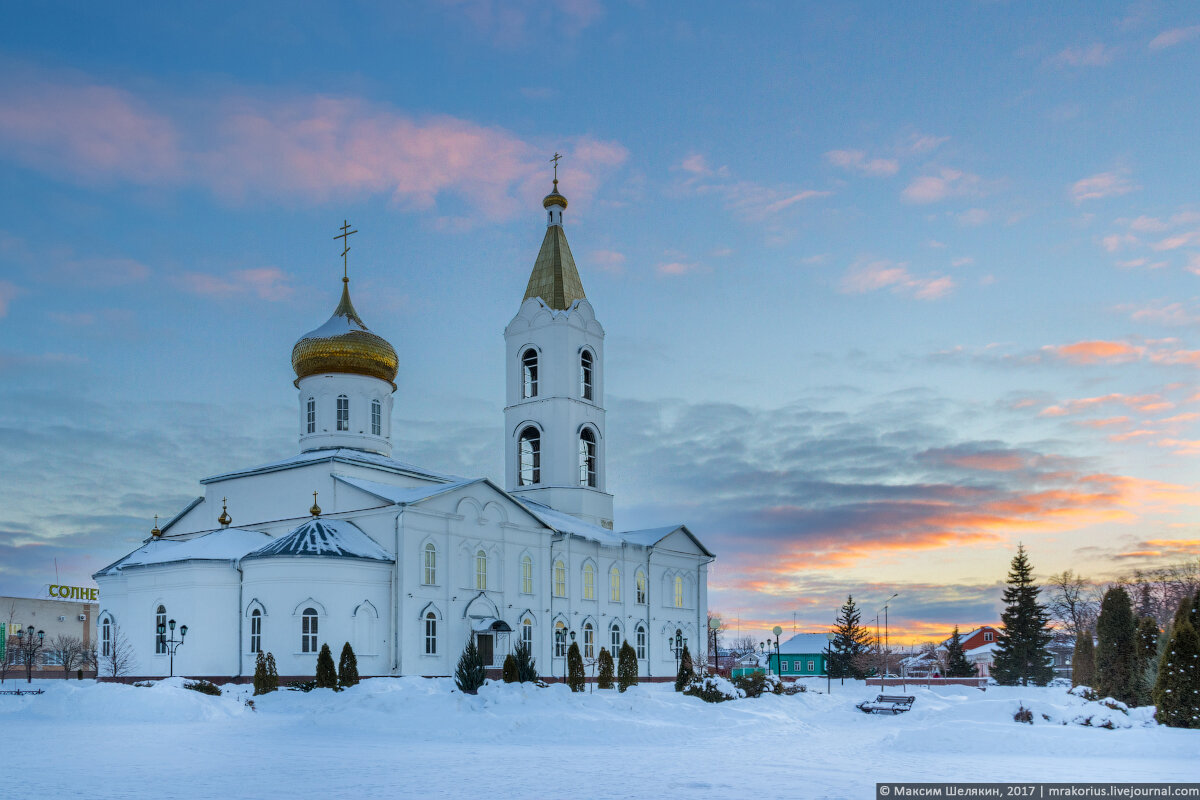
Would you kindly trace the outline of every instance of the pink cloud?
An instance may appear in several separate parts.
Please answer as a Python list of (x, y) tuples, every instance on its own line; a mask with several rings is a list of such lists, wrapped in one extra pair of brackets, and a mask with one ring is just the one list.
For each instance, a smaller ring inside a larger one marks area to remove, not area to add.
[(694, 272), (700, 269), (700, 265), (694, 262), (673, 261), (657, 265), (656, 270), (660, 275), (669, 276), (678, 276)]
[(1102, 66), (1110, 64), (1117, 52), (1117, 48), (1106, 46), (1102, 43), (1097, 42), (1085, 47), (1081, 46), (1069, 46), (1052, 57), (1048, 61), (1051, 65), (1062, 67), (1087, 67)]
[(867, 175), (874, 176), (887, 176), (894, 175), (899, 169), (899, 163), (896, 159), (868, 158), (863, 151), (855, 150), (833, 150), (825, 153), (825, 158), (830, 164)]
[(902, 198), (911, 203), (926, 204), (935, 202), (951, 197), (972, 193), (980, 181), (979, 176), (952, 169), (942, 169), (935, 175), (922, 176), (913, 180), (902, 192)]
[(1077, 181), (1071, 186), (1070, 193), (1074, 201), (1077, 205), (1087, 200), (1099, 199), (1126, 194), (1141, 188), (1131, 182), (1124, 171), (1100, 173)]
[(907, 268), (907, 264), (881, 260), (868, 262), (860, 260), (848, 270), (841, 283), (841, 291), (850, 294), (860, 294), (886, 289), (896, 292), (908, 294), (918, 299), (931, 300), (940, 298), (950, 293), (956, 285), (950, 276), (920, 277), (912, 275)]
[(616, 251), (602, 249), (590, 252), (590, 262), (603, 271), (613, 274), (622, 274), (624, 271), (624, 266), (626, 259), (625, 255)]
[(1042, 348), (1065, 360), (1080, 364), (1111, 363), (1121, 363), (1138, 360), (1145, 353), (1145, 348), (1118, 341), (1090, 340), (1067, 345), (1047, 346)]
[(181, 284), (185, 290), (196, 294), (219, 297), (238, 297), (252, 294), (263, 300), (272, 301), (280, 301), (288, 299), (294, 294), (294, 289), (287, 283), (289, 276), (277, 267), (265, 267), (233, 271), (226, 276), (220, 276), (208, 273), (184, 273), (180, 278)]
[(1152, 50), (1160, 50), (1173, 46), (1200, 36), (1200, 24), (1186, 27), (1171, 29), (1161, 32), (1150, 41), (1148, 47)]

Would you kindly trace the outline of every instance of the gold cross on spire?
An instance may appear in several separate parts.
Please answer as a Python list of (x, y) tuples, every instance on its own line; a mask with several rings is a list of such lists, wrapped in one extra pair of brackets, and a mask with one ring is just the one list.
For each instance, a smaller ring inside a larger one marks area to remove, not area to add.
[(554, 179), (555, 185), (557, 182), (557, 170), (558, 162), (562, 157), (557, 151), (553, 158), (549, 160), (554, 163)]
[(336, 239), (342, 239), (344, 244), (344, 249), (342, 253), (344, 270), (344, 281), (348, 281), (347, 256), (350, 249), (348, 242), (348, 237), (359, 232), (356, 230), (349, 230), (350, 226), (348, 221), (344, 220), (344, 225), (339, 229), (343, 232), (339, 235), (332, 238)]

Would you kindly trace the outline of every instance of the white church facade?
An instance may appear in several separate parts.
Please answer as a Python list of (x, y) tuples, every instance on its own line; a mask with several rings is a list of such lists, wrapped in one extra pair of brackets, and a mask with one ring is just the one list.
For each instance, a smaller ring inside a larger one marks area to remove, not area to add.
[(272, 652), (281, 676), (313, 676), (319, 647), (327, 642), (335, 655), (350, 641), (362, 676), (451, 675), (468, 637), (474, 637), (488, 665), (497, 669), (520, 640), (529, 643), (542, 675), (562, 678), (568, 644), (578, 642), (586, 661), (627, 641), (636, 649), (641, 677), (672, 677), (681, 645), (703, 646), (707, 614), (707, 565), (715, 558), (684, 525), (621, 532), (613, 529), (613, 496), (607, 492), (604, 393), (604, 331), (587, 299), (561, 224), (568, 201), (555, 189), (544, 201), (548, 227), (519, 310), (506, 329), (505, 485), (440, 473), (392, 459), (392, 404), (399, 359), (390, 343), (367, 329), (351, 304), (348, 278), (333, 317), (297, 342), (292, 356), (298, 400), (299, 455), (202, 479), (204, 493), (149, 537), (140, 548), (93, 575), (100, 588), (98, 632), (102, 652), (121, 638), (132, 649), (133, 676), (165, 676), (172, 667), (168, 649), (156, 632), (171, 619), (188, 626), (185, 642), (174, 654), (174, 673), (230, 679), (251, 677), (258, 652)]

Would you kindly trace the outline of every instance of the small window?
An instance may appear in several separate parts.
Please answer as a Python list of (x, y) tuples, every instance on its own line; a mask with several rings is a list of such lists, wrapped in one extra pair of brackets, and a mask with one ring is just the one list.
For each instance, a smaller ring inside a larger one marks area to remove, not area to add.
[(614, 622), (610, 628), (610, 634), (611, 654), (616, 658), (619, 654), (622, 643), (621, 629), (618, 623)]
[(336, 427), (337, 431), (350, 431), (349, 416), (349, 400), (347, 395), (339, 395), (336, 401)]
[(583, 570), (583, 599), (588, 600), (595, 600), (595, 567), (590, 563), (585, 563)]
[(991, 642), (993, 639), (993, 634), (989, 631), (984, 631), (984, 642)]
[(371, 405), (371, 434), (377, 436), (381, 435), (382, 424), (381, 423), (381, 405), (379, 400), (372, 400)]
[(645, 605), (647, 601), (647, 581), (645, 573), (640, 568), (636, 574), (636, 603)]
[(683, 606), (684, 595), (683, 590), (683, 580), (681, 576), (676, 576), (674, 580), (674, 606), (677, 608), (682, 608)]
[(165, 631), (167, 622), (167, 614), (164, 606), (160, 605), (156, 609), (155, 628), (155, 654), (163, 654), (167, 653), (166, 634), (158, 632)]
[(478, 590), (487, 590), (487, 554), (483, 549), (477, 551), (475, 559), (475, 588)]
[(428, 612), (425, 618), (425, 654), (430, 655), (437, 655), (437, 616), (432, 612)]
[(554, 584), (553, 588), (554, 596), (559, 597), (566, 597), (566, 571), (564, 563), (559, 559), (554, 566)]
[(812, 659), (807, 662), (807, 671), (811, 673), (811, 672), (815, 672), (815, 663)]
[(521, 639), (522, 644), (532, 652), (533, 640), (533, 622), (531, 618), (526, 618), (522, 620)]
[(532, 485), (540, 483), (540, 434), (535, 427), (529, 426), (522, 431), (519, 438), (519, 486)]
[(595, 658), (595, 632), (592, 624), (589, 622), (584, 624), (583, 629), (583, 636), (584, 648), (583, 656), (586, 660)]
[(594, 364), (593, 357), (590, 351), (585, 350), (581, 352), (580, 361), (580, 396), (586, 400), (593, 400), (593, 384)]
[(560, 620), (555, 623), (555, 657), (561, 658), (565, 657), (567, 649), (567, 632), (565, 624)]
[(538, 393), (538, 355), (536, 350), (529, 348), (522, 354), (522, 396), (526, 399), (536, 397)]
[(581, 486), (597, 487), (596, 457), (597, 453), (597, 445), (595, 435), (590, 428), (585, 428), (580, 432), (579, 443), (579, 480)]
[(531, 557), (528, 554), (521, 557), (521, 592), (525, 594), (532, 594), (533, 590), (533, 566)]
[(101, 655), (108, 656), (111, 654), (112, 642), (112, 618), (106, 615), (101, 622)]
[(437, 552), (434, 543), (427, 543), (424, 548), (423, 555), (423, 583), (426, 585), (435, 585), (437, 582)]
[(645, 627), (639, 624), (636, 630), (636, 653), (638, 659), (647, 659), (646, 650), (647, 640)]
[(610, 571), (610, 602), (619, 603), (621, 599), (621, 580), (619, 568), (614, 565)]
[(251, 614), (250, 627), (250, 652), (256, 654), (262, 652), (261, 642), (262, 628), (262, 615), (260, 609), (254, 609)]
[(311, 434), (315, 433), (316, 429), (316, 407), (315, 398), (309, 397), (306, 402), (306, 433)]
[(310, 607), (304, 610), (302, 616), (302, 640), (301, 653), (317, 653), (318, 619), (316, 610)]
[(780, 671), (784, 671), (788, 670), (789, 661), (781, 661), (780, 664)]

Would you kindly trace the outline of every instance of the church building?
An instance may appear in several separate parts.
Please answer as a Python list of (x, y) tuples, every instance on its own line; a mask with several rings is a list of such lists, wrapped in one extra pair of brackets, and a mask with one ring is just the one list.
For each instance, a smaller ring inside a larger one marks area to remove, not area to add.
[[(347, 276), (333, 316), (297, 341), (292, 352), (298, 407), (299, 454), (203, 478), (199, 495), (137, 549), (93, 575), (100, 588), (98, 636), (102, 654), (121, 641), (132, 650), (133, 676), (187, 675), (231, 679), (251, 677), (259, 652), (273, 653), (281, 676), (312, 677), (320, 645), (328, 643), (336, 658), (344, 642), (352, 643), (362, 676), (450, 676), (468, 639), (473, 636), (486, 663), (496, 669), (520, 641), (530, 645), (541, 675), (562, 678), (570, 642), (577, 642), (587, 662), (627, 641), (636, 649), (640, 677), (672, 677), (682, 645), (703, 646), (707, 616), (707, 566), (714, 557), (684, 525), (642, 530), (614, 531), (613, 497), (606, 488), (607, 449), (603, 328), (586, 296), (562, 225), (567, 203), (555, 182), (544, 202), (547, 229), (522, 301), (505, 332), (505, 483), (446, 474), (393, 459), (392, 403), (399, 358), (390, 343), (366, 327), (352, 303)], [(188, 625), (184, 643), (172, 654), (160, 630)]]

